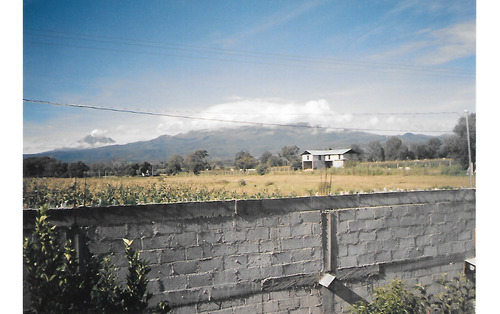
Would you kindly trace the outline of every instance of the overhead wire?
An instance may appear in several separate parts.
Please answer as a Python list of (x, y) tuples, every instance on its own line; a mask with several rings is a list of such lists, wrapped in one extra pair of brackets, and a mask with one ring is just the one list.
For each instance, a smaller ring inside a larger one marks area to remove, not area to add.
[[(448, 130), (416, 130), (394, 129), (381, 129), (359, 128), (334, 127), (332, 126), (317, 126), (306, 124), (285, 124), (281, 123), (259, 122), (242, 120), (226, 119), (212, 118), (191, 116), (165, 113), (161, 113), (149, 111), (134, 110), (119, 108), (106, 107), (90, 105), (76, 104), (62, 103), (44, 100), (22, 99), (25, 102), (58, 106), (72, 107), (82, 109), (87, 109), (123, 113), (143, 115), (167, 117), (184, 119), (230, 123), (264, 126), (283, 127), (298, 128), (317, 129), (336, 130), (359, 131), (395, 132), (416, 132), (439, 133), (452, 133)], [(401, 113), (404, 114), (450, 114), (450, 112), (434, 113), (428, 112), (430, 113)], [(457, 112), (451, 112), (453, 114), (458, 114)]]
[[(176, 54), (160, 52), (129, 50), (105, 47), (85, 46), (66, 43), (43, 42), (30, 40), (24, 40), (30, 43), (76, 48), (93, 49), (110, 51), (189, 58), (204, 59), (214, 59), (219, 61), (251, 63), (291, 66), (338, 70), (389, 73), (403, 73), (426, 74), (449, 75), (463, 77), (474, 76), (471, 72), (458, 69), (453, 69), (441, 67), (429, 67), (387, 63), (345, 60), (338, 59), (313, 57), (279, 53), (271, 53), (242, 50), (226, 49), (184, 44), (176, 44), (165, 42), (133, 39), (100, 35), (77, 33), (35, 29), (29, 28), (25, 30), (25, 35), (57, 39), (75, 40), (107, 44), (122, 45), (146, 48), (181, 51), (189, 54)], [(221, 59), (216, 57), (250, 58), (253, 60), (231, 59)], [(200, 56), (191, 54), (205, 54)]]

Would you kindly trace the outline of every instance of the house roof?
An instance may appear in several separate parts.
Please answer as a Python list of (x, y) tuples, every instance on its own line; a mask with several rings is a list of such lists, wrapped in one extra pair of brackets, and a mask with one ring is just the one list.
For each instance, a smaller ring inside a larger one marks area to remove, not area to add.
[(301, 155), (307, 155), (305, 154), (316, 155), (323, 155), (321, 156), (328, 155), (342, 155), (348, 153), (353, 153), (357, 154), (358, 153), (350, 148), (346, 148), (348, 149), (340, 149), (320, 150), (308, 150), (304, 151)]

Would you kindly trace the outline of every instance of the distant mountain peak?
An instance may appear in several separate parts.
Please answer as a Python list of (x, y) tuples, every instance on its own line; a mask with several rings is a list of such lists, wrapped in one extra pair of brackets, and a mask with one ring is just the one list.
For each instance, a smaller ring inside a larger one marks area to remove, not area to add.
[(70, 148), (77, 149), (83, 149), (96, 148), (104, 146), (111, 145), (117, 143), (112, 138), (100, 135), (95, 134), (95, 132), (92, 132), (92, 133), (77, 141), (77, 142), (70, 146)]

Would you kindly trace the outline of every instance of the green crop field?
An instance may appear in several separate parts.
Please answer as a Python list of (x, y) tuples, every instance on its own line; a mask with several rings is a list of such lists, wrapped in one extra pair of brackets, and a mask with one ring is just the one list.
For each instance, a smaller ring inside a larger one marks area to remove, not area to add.
[(342, 169), (335, 169), (307, 171), (271, 171), (263, 176), (253, 172), (227, 171), (208, 171), (198, 175), (183, 173), (175, 176), (133, 177), (69, 178), (24, 178), (23, 183), (23, 203), (25, 208), (37, 208), (45, 203), (52, 207), (99, 206), (130, 204), (167, 203), (176, 202), (241, 199), (255, 199), (323, 195), (331, 195), (390, 191), (444, 189), (469, 187), (469, 178), (463, 170), (449, 162), (410, 162), (362, 163)]

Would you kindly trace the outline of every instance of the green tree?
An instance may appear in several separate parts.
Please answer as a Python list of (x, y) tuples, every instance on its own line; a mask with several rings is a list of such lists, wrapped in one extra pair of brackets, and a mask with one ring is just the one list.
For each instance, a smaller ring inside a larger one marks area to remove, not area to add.
[[(30, 237), (25, 237), (23, 245), (23, 252), (26, 271), (26, 280), (30, 297), (32, 313), (141, 313), (146, 309), (148, 301), (152, 295), (146, 292), (148, 281), (146, 277), (150, 270), (146, 262), (140, 259), (139, 253), (132, 248), (132, 240), (124, 239), (125, 251), (128, 262), (128, 272), (125, 288), (120, 285), (108, 258), (99, 261), (84, 245), (83, 251), (87, 251), (88, 259), (82, 263), (78, 259), (69, 239), (63, 248), (59, 240), (61, 235), (56, 232), (56, 227), (50, 224), (48, 220), (48, 206), (41, 208), (35, 220), (34, 230)], [(155, 309), (159, 312), (165, 312), (169, 309), (168, 304), (161, 302)]]
[[(468, 153), (467, 126), (465, 117), (460, 117), (457, 123), (453, 130), (455, 134), (444, 139), (441, 152), (442, 154), (458, 161), (462, 166), (465, 169), (469, 168)], [(468, 119), (469, 123), (470, 142), (471, 150), (471, 159), (475, 170), (476, 156), (476, 113), (470, 114)]]
[(136, 176), (137, 174), (137, 169), (138, 171), (140, 167), (138, 163), (134, 163), (130, 165), (129, 164), (128, 171), (128, 175), (132, 176)]
[(182, 171), (182, 167), (184, 162), (184, 160), (182, 156), (178, 154), (175, 154), (170, 157), (167, 163), (166, 171), (168, 175), (174, 175)]
[(393, 136), (386, 140), (384, 153), (385, 151), (385, 160), (404, 160), (410, 157), (409, 151), (407, 145), (402, 142), (402, 140), (394, 136)]
[(195, 174), (199, 174), (200, 171), (207, 169), (209, 165), (205, 158), (209, 156), (207, 151), (205, 150), (195, 150), (197, 151), (191, 153), (187, 155), (184, 161), (187, 166), (189, 170)]
[(245, 170), (247, 169), (251, 169), (255, 168), (258, 164), (258, 162), (249, 152), (241, 151), (235, 155), (235, 157), (234, 164), (236, 168)]
[(300, 149), (295, 145), (291, 146), (285, 146), (281, 149), (280, 156), (286, 160), (286, 164), (295, 169), (297, 169), (301, 167), (301, 162), (299, 154)]
[(267, 164), (270, 158), (273, 156), (271, 152), (267, 151), (263, 153), (262, 154), (259, 159), (260, 163), (263, 164)]
[(148, 162), (146, 161), (142, 163), (139, 170), (142, 175), (151, 175), (152, 171), (152, 165)]
[(371, 161), (384, 161), (385, 159), (385, 152), (383, 147), (380, 142), (376, 141), (371, 141), (370, 143), (369, 141), (366, 151), (366, 160)]
[(68, 175), (73, 178), (76, 177), (81, 178), (84, 176), (85, 172), (89, 170), (90, 169), (86, 164), (81, 161), (77, 161), (79, 162), (74, 162), (69, 164), (68, 169)]

